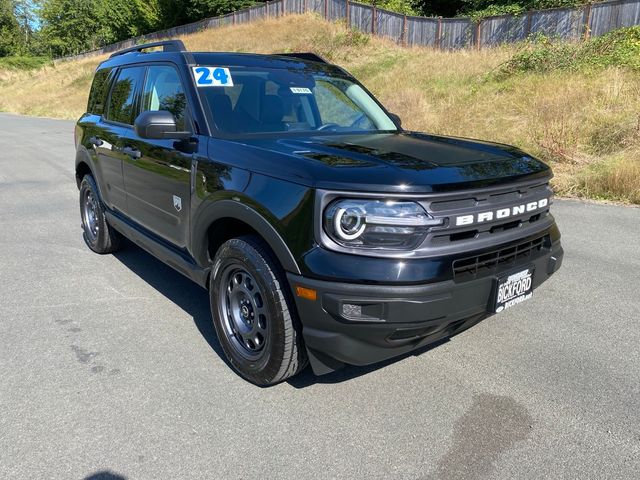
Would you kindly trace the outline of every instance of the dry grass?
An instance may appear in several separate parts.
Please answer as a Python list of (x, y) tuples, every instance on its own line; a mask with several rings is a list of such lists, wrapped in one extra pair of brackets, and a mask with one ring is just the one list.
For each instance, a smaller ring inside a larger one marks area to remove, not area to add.
[[(640, 203), (640, 77), (616, 68), (588, 74), (558, 72), (550, 74), (528, 74), (497, 80), (491, 73), (514, 53), (514, 46), (480, 51), (443, 52), (422, 48), (403, 48), (390, 41), (351, 33), (338, 24), (331, 24), (311, 15), (266, 20), (255, 23), (202, 32), (182, 38), (191, 50), (272, 52), (313, 51), (324, 55), (352, 72), (393, 111), (401, 116), (406, 128), (444, 134), (486, 139), (516, 145), (552, 164), (556, 175), (554, 182), (558, 194), (579, 195)], [(83, 113), (93, 71), (101, 58), (57, 65), (32, 72), (0, 72), (0, 110), (36, 115), (75, 119)]]
[(103, 57), (50, 66), (37, 70), (25, 71), (8, 71), (0, 72), (0, 110), (28, 115), (70, 119), (77, 119), (85, 111), (89, 89), (96, 66)]
[(637, 150), (620, 157), (612, 159), (611, 161), (593, 165), (578, 175), (578, 183), (581, 193), (590, 198), (607, 200), (612, 199), (628, 203), (640, 204), (640, 156)]

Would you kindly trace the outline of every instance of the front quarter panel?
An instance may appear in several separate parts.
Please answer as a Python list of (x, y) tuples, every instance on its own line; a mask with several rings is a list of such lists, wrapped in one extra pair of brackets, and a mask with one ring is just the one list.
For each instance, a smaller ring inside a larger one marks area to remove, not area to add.
[(220, 202), (231, 201), (244, 195), (243, 192), (250, 181), (250, 173), (246, 170), (212, 161), (200, 157), (193, 172), (191, 211), (191, 252), (198, 265), (205, 268), (209, 265), (208, 250), (208, 229), (214, 221), (224, 217), (219, 208)]
[(198, 162), (194, 183), (192, 230), (192, 246), (194, 257), (200, 266), (207, 267), (210, 261), (208, 250), (208, 231), (213, 222), (225, 218), (233, 218), (244, 222), (254, 229), (267, 241), (285, 269), (290, 272), (299, 273), (298, 261), (313, 245), (313, 191), (308, 187), (287, 181), (250, 172), (245, 169), (233, 166), (224, 162), (224, 151), (219, 149), (209, 154), (210, 160)]

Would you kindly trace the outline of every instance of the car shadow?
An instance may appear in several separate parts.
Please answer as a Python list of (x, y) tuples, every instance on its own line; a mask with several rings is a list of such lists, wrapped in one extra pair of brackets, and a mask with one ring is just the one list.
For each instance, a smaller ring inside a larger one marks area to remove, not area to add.
[[(192, 317), (195, 325), (203, 337), (218, 356), (231, 368), (219, 342), (211, 319), (208, 292), (190, 280), (138, 246), (128, 240), (124, 240), (123, 248), (113, 254), (115, 258), (146, 282)], [(449, 340), (444, 339), (437, 342), (388, 360), (372, 365), (360, 367), (347, 365), (343, 369), (321, 376), (316, 376), (309, 367), (294, 377), (290, 378), (286, 382), (295, 388), (301, 389), (316, 384), (334, 384), (344, 382), (370, 373), (412, 356), (421, 355)]]
[(129, 240), (124, 240), (121, 249), (113, 254), (115, 258), (146, 282), (192, 317), (195, 325), (202, 336), (218, 356), (229, 366), (226, 357), (218, 340), (210, 314), (209, 297), (206, 290), (167, 265)]
[(83, 480), (128, 480), (125, 476), (109, 471), (99, 471), (83, 478)]
[(357, 366), (347, 365), (341, 369), (321, 376), (316, 376), (309, 367), (299, 374), (287, 380), (287, 383), (296, 388), (302, 389), (317, 384), (336, 384), (357, 378), (361, 376), (366, 375), (389, 366), (395, 363), (400, 362), (409, 357), (420, 356), (441, 345), (448, 342), (450, 338), (444, 338), (433, 343), (390, 359), (370, 365), (364, 366)]

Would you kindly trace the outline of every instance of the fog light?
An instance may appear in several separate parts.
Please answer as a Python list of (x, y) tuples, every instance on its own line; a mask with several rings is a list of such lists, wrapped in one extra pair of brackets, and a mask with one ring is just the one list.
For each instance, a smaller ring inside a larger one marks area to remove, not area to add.
[(384, 305), (380, 303), (369, 303), (357, 304), (343, 303), (341, 310), (342, 314), (340, 315), (345, 319), (353, 321), (376, 322), (384, 321)]
[(347, 317), (362, 317), (362, 306), (360, 305), (348, 304), (343, 304), (343, 315)]

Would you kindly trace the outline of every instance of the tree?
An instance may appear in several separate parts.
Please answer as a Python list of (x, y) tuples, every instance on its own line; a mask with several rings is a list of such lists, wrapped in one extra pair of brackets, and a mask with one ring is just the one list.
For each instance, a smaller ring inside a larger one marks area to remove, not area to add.
[(44, 0), (41, 12), (42, 28), (42, 35), (51, 52), (52, 56), (60, 56), (79, 53), (85, 50), (98, 47), (105, 40), (105, 31), (98, 13), (100, 9), (100, 0)]
[[(34, 35), (33, 26), (39, 25), (39, 44), (46, 46), (45, 53), (55, 57), (78, 53), (161, 29), (168, 28), (212, 16), (222, 15), (255, 4), (256, 0), (0, 0), (6, 4), (13, 3), (15, 12), (19, 18), (26, 43)], [(16, 36), (3, 35), (3, 40)], [(35, 21), (35, 13), (39, 14), (39, 21)], [(388, 0), (403, 2), (408, 0)]]
[(28, 45), (35, 29), (38, 19), (38, 5), (36, 1), (32, 0), (13, 0), (13, 9), (15, 18), (19, 25), (24, 40), (24, 44)]
[(186, 12), (186, 8), (190, 1), (188, 0), (157, 0), (159, 13), (159, 27), (162, 29), (170, 28), (177, 25), (188, 23), (188, 18)]
[(455, 17), (465, 6), (465, 0), (414, 0), (413, 5), (415, 10), (423, 15), (430, 16)]
[(96, 48), (100, 46), (137, 36), (154, 30), (158, 28), (160, 13), (157, 0), (43, 0), (43, 5), (41, 10), (42, 30), (43, 37), (53, 56), (73, 54)]
[(10, 0), (0, 0), (0, 57), (15, 54), (19, 45), (20, 37), (20, 30), (19, 25), (15, 18), (13, 10), (13, 2)]
[(144, 0), (103, 0), (101, 3), (101, 10), (98, 14), (105, 23), (105, 33), (107, 42), (113, 42), (126, 39), (144, 34), (157, 29), (159, 25), (160, 14), (159, 3), (155, 0), (146, 1)]
[(408, 15), (417, 15), (418, 13), (416, 9), (414, 8), (411, 0), (357, 0), (361, 3), (373, 5), (376, 7)]
[(222, 15), (250, 6), (256, 3), (254, 0), (190, 0), (185, 3), (187, 3), (186, 10), (187, 18), (189, 22), (200, 20), (204, 18)]
[(518, 13), (522, 11), (548, 8), (574, 6), (588, 3), (588, 0), (450, 0), (413, 0), (415, 9), (425, 15), (452, 17), (459, 15), (481, 16), (508, 13)]

